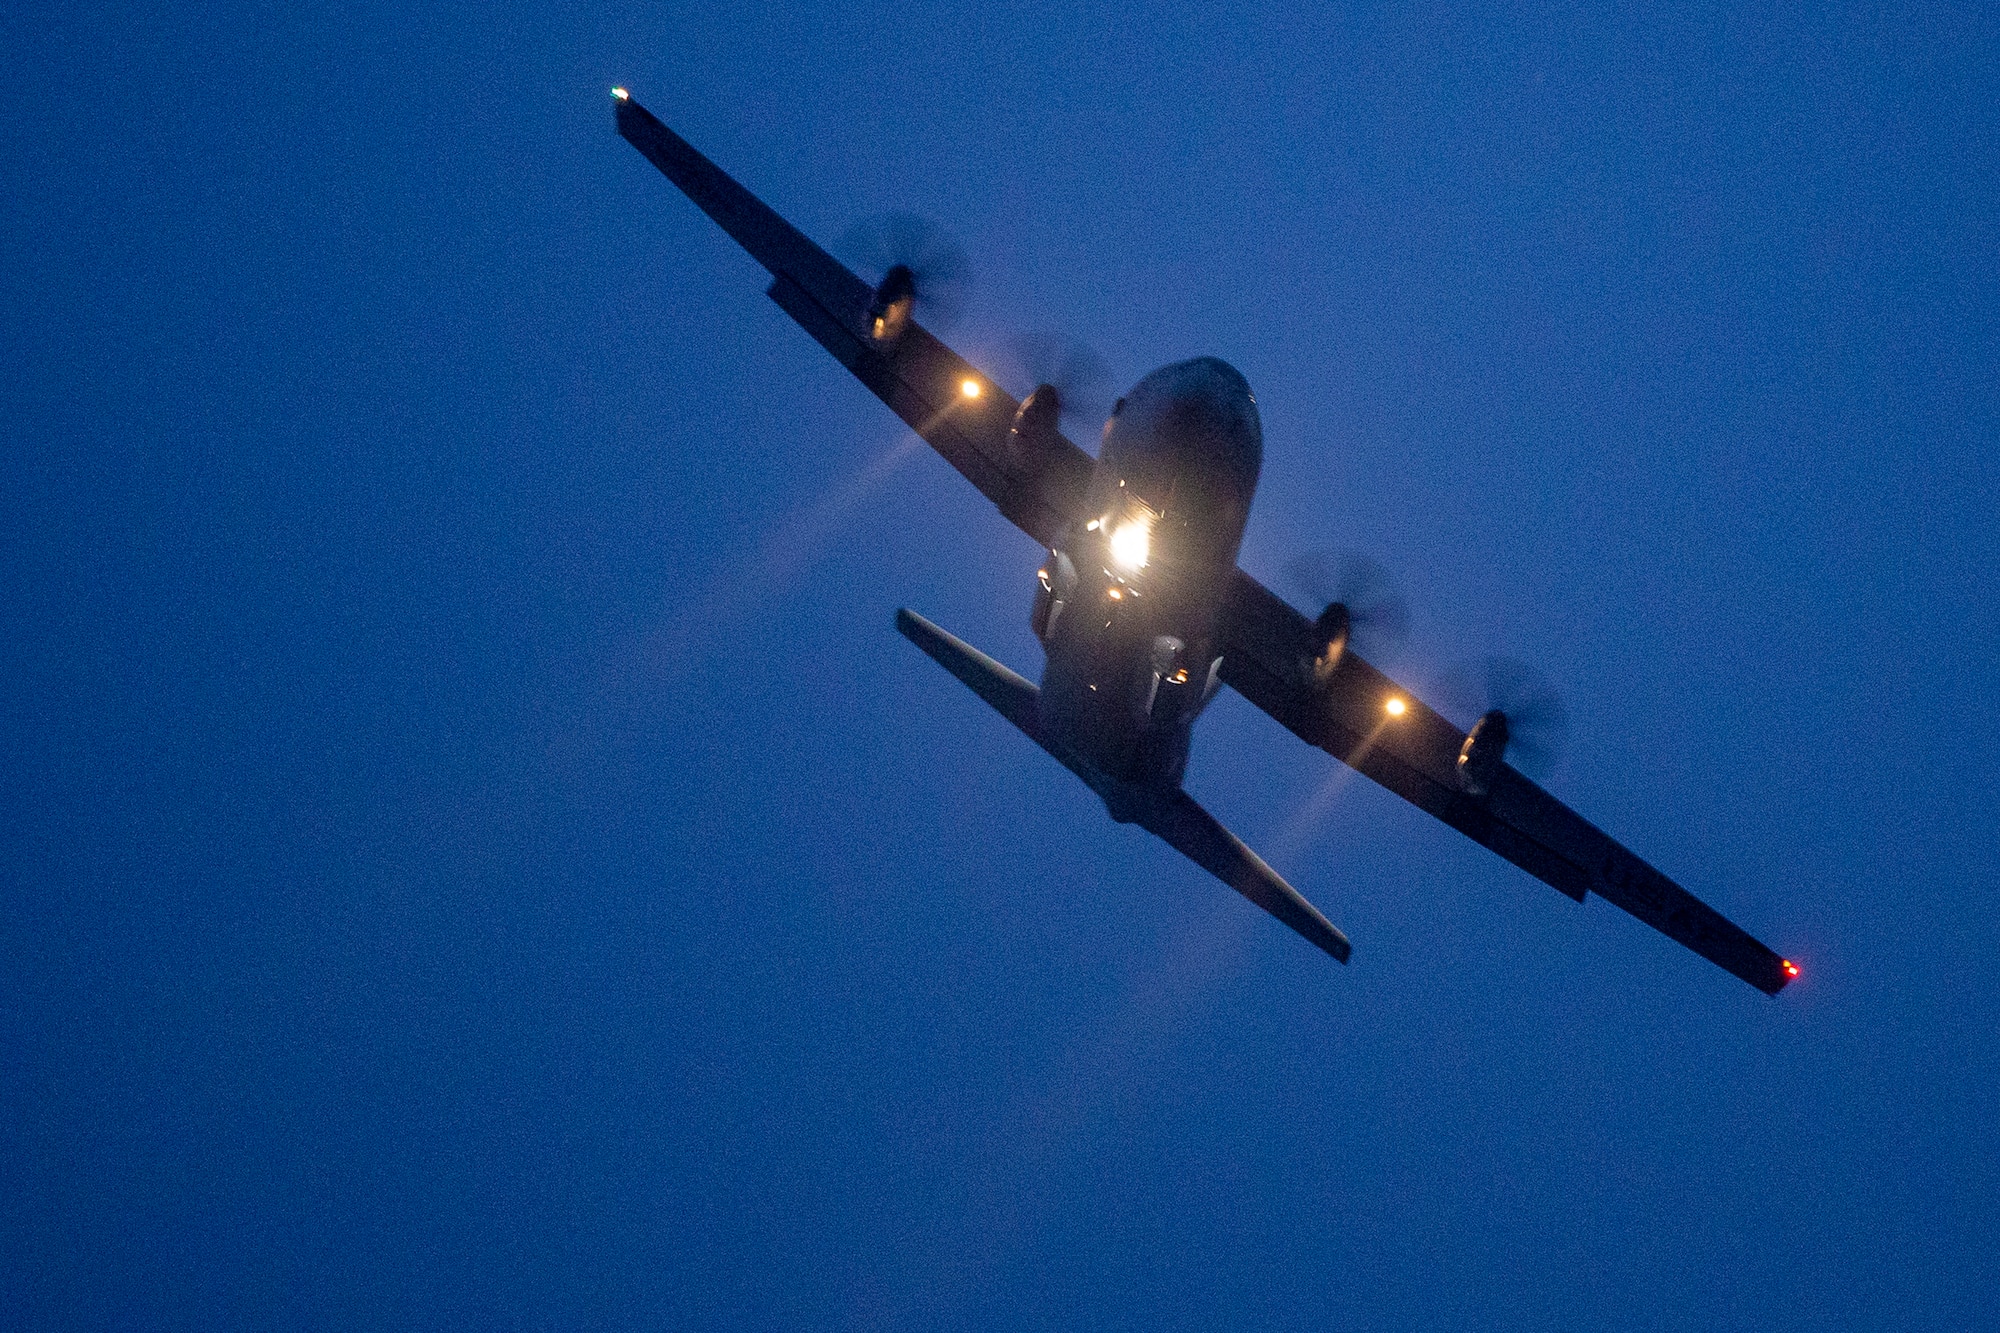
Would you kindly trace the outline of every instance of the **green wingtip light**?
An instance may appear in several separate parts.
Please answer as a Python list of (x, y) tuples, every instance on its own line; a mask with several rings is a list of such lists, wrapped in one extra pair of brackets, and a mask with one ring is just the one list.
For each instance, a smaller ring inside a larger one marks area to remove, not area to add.
[(612, 96), (619, 101), (626, 101), (630, 99), (630, 94), (628, 90), (621, 86), (612, 88), (611, 92)]

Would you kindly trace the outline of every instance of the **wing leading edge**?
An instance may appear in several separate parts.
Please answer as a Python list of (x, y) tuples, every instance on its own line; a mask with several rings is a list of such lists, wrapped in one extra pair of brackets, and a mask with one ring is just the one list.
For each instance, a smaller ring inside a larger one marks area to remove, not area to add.
[[(1769, 995), (1779, 992), (1795, 975), (1787, 961), (1509, 766), (1501, 766), (1486, 797), (1475, 797), (1460, 788), (1457, 760), (1466, 738), (1455, 726), (1356, 654), (1345, 653), (1328, 679), (1316, 681), (1308, 665), (1320, 650), (1310, 621), (1239, 570), (1228, 595), (1223, 614), (1223, 680), (1288, 729), (1579, 902), (1592, 891)], [(1392, 718), (1385, 707), (1391, 698), (1403, 700), (1404, 712)]]
[(868, 330), (874, 290), (629, 97), (617, 98), (617, 130), (774, 276), (767, 294), (998, 507), (1009, 520), (1047, 547), (1080, 509), (1093, 464), (1089, 456), (1051, 428), (1024, 435), (1013, 430), (1019, 403), (913, 320), (890, 342), (877, 341)]
[[(1784, 959), (1514, 770), (1503, 765), (1486, 796), (1474, 798), (1456, 782), (1456, 761), (1465, 737), (1454, 725), (1350, 651), (1324, 681), (1306, 667), (1318, 653), (1310, 621), (1239, 569), (1223, 605), (1223, 680), (1287, 729), (1581, 903), (1591, 890), (1767, 994), (1777, 994), (1794, 975)], [(1027, 534), (1046, 546), (1081, 512), (1093, 460), (1052, 427), (1027, 436), (1015, 429), (1018, 402), (913, 320), (892, 342), (877, 341), (868, 331), (873, 289), (622, 92), (616, 103), (617, 130), (772, 274), (771, 298)], [(1382, 707), (1391, 694), (1406, 700), (1406, 713), (1386, 724)]]

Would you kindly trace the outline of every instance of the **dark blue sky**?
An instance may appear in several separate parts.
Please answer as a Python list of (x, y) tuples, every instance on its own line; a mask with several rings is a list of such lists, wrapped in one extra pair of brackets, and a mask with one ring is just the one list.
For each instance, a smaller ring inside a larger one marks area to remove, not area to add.
[[(1034, 7), (992, 4), (609, 7), (10, 7), (0, 27), (0, 1309), (15, 1328), (1971, 1328), (2000, 1288), (1995, 856), (2000, 463), (2000, 36), (1990, 8), (1550, 10)], [(1242, 562), (1267, 580), (1304, 547), (1356, 546), (1400, 572), (1420, 614), (1395, 669), (1417, 687), (1479, 652), (1528, 656), (1567, 689), (1574, 727), (1556, 792), (1807, 968), (1772, 1002), (1597, 900), (1580, 908), (1362, 781), (1301, 822), (1335, 766), (1229, 695), (1199, 728), (1189, 785), (1352, 936), (1345, 970), (1131, 828), (891, 631), (907, 604), (1032, 673), (1032, 548), (763, 297), (760, 272), (611, 130), (618, 82), (820, 240), (881, 209), (917, 209), (958, 233), (979, 269), (957, 346), (978, 361), (1023, 327), (1083, 336), (1129, 381), (1160, 362), (1210, 352), (1244, 370), (1264, 409), (1267, 465)]]

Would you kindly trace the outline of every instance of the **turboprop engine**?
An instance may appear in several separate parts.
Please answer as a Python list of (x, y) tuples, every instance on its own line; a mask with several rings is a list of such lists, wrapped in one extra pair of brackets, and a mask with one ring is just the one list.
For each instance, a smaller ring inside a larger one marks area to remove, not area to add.
[(1488, 794), (1503, 764), (1509, 737), (1509, 727), (1506, 713), (1496, 709), (1486, 713), (1472, 728), (1461, 748), (1457, 763), (1457, 775), (1461, 787), (1473, 796), (1482, 797)]

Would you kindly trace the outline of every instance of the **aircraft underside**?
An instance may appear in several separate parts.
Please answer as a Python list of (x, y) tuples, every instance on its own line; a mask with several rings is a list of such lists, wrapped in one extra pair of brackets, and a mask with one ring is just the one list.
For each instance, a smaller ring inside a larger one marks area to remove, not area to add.
[(1496, 709), (1464, 731), (1362, 658), (1349, 643), (1350, 608), (1335, 600), (1311, 616), (1288, 605), (1234, 565), (1262, 460), (1256, 405), (1239, 373), (1211, 357), (1173, 364), (1149, 375), (1114, 410), (1095, 460), (1061, 434), (1057, 393), (1046, 384), (1018, 403), (915, 319), (921, 293), (912, 270), (898, 264), (872, 286), (834, 259), (618, 89), (617, 129), (772, 274), (769, 296), (1028, 535), (1050, 551), (1035, 602), (1035, 629), (1048, 654), (1041, 688), (908, 610), (897, 613), (898, 630), (1098, 793), (1115, 818), (1145, 827), (1335, 958), (1348, 960), (1348, 940), (1281, 877), (1202, 809), (1181, 787), (1193, 721), (1218, 687), (1226, 684), (1291, 732), (1581, 904), (1593, 892), (1769, 995), (1784, 989), (1799, 969), (1565, 805), (1511, 766), (1508, 717)]

